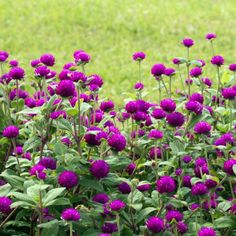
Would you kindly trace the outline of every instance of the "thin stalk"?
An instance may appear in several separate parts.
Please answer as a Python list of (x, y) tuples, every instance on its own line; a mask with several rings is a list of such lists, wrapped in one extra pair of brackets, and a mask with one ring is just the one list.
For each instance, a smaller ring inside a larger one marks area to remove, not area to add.
[(169, 93), (164, 81), (162, 77), (160, 78), (163, 84), (166, 91), (167, 96)]
[(18, 166), (18, 172), (20, 176), (21, 173), (21, 168), (18, 156), (16, 148), (16, 141), (14, 137), (12, 140), (12, 142), (13, 146), (15, 155), (16, 155), (16, 158)]
[(178, 64), (178, 70), (179, 74), (178, 72), (180, 80), (182, 84), (182, 88), (183, 88), (185, 95), (186, 93), (185, 88), (185, 84), (180, 71), (180, 67)]
[[(42, 194), (40, 190), (39, 192), (39, 224), (42, 224), (43, 220), (43, 213), (42, 198)], [(42, 228), (39, 227), (38, 230), (38, 236), (41, 236), (42, 234)]]
[(117, 212), (116, 217), (117, 227), (118, 231), (117, 232), (117, 236), (121, 236), (120, 222), (119, 212), (118, 214)]
[(169, 78), (169, 93), (171, 99), (172, 91), (172, 79), (170, 75)]
[(158, 90), (159, 88), (159, 103), (161, 100), (161, 82), (159, 78), (158, 82), (159, 86)]
[(210, 40), (212, 53), (213, 57), (215, 54), (215, 50), (214, 49), (213, 42), (214, 41)]
[[(189, 49), (187, 46), (187, 61), (186, 65), (187, 71), (187, 77), (189, 80), (189, 70), (190, 64), (189, 63), (190, 57), (189, 53), (190, 55), (189, 50)], [(191, 94), (190, 87), (191, 86), (188, 80), (188, 97), (190, 97), (190, 92)]]
[(4, 220), (0, 225), (0, 228), (2, 228), (5, 224), (15, 212), (18, 208), (17, 206), (15, 209), (11, 211), (11, 212)]
[(233, 124), (233, 108), (232, 108), (230, 100), (228, 101), (228, 105), (230, 112), (230, 124), (229, 131), (231, 131)]
[[(217, 87), (216, 102), (216, 107), (217, 105), (217, 101), (219, 94), (221, 85), (220, 76), (220, 69), (218, 65), (217, 68), (217, 80), (218, 78)], [(219, 105), (220, 103), (220, 97), (219, 99)]]
[(231, 193), (234, 200), (235, 198), (233, 187), (232, 182), (229, 177), (229, 182)]
[(69, 226), (70, 236), (73, 236), (73, 226), (71, 221), (69, 224)]
[(141, 83), (142, 82), (142, 78), (140, 77), (142, 77), (141, 72), (141, 61), (138, 61), (139, 65), (139, 82)]

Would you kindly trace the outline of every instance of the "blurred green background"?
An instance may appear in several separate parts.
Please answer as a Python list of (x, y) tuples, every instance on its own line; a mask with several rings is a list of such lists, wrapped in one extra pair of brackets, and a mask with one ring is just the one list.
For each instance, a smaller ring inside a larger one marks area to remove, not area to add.
[[(191, 50), (191, 57), (197, 59), (203, 59), (209, 62), (211, 56), (210, 45), (205, 39), (205, 33), (214, 31), (218, 36), (216, 43), (216, 53), (223, 55), (227, 63), (236, 62), (236, 40), (235, 36), (236, 16), (236, 0), (230, 0), (225, 1), (219, 0), (112, 0), (40, 0), (36, 1), (26, 0), (0, 0), (0, 7), (0, 49), (8, 51), (12, 58), (18, 59), (24, 68), (30, 70), (29, 61), (37, 58), (46, 51), (52, 53), (57, 57), (56, 69), (60, 69), (64, 63), (71, 61), (73, 52), (77, 49), (85, 49), (92, 57), (92, 62), (85, 67), (88, 73), (96, 73), (102, 76), (105, 82), (103, 94), (107, 97), (122, 101), (125, 97), (124, 92), (130, 92), (138, 76), (138, 65), (131, 60), (134, 51), (143, 51), (148, 55), (142, 67), (147, 90), (151, 91), (156, 84), (155, 80), (150, 76), (150, 68), (154, 63), (163, 62), (169, 67), (174, 56), (185, 56), (185, 50), (180, 43), (185, 36), (192, 37), (195, 41), (195, 45)], [(178, 86), (178, 77), (173, 85)], [(204, 74), (210, 78), (215, 75)], [(156, 97), (156, 92), (152, 92), (152, 96)]]

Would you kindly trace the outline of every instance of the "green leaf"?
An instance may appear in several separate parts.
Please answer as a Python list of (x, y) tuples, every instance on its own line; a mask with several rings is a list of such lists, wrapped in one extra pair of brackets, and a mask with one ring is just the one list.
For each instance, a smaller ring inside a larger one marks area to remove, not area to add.
[(47, 205), (48, 203), (49, 202), (53, 200), (63, 193), (65, 189), (64, 187), (59, 187), (61, 188), (56, 188), (49, 191), (45, 196), (42, 201), (43, 201), (43, 205)]
[(74, 108), (69, 108), (65, 109), (65, 110), (67, 114), (68, 115), (74, 117), (78, 115), (78, 109)]
[(152, 207), (148, 207), (146, 208), (141, 210), (137, 216), (137, 220), (136, 222), (137, 224), (141, 222), (142, 220), (146, 219), (148, 215), (152, 212), (157, 210), (156, 208)]
[(18, 99), (14, 100), (11, 102), (11, 107), (15, 108), (16, 110), (18, 107), (18, 110), (22, 110), (24, 106), (24, 99), (19, 99), (17, 100)]
[(59, 129), (69, 131), (71, 133), (73, 133), (73, 129), (71, 124), (68, 120), (64, 119), (57, 119), (57, 124)]
[(232, 217), (228, 216), (225, 216), (221, 217), (215, 220), (215, 227), (218, 228), (231, 228), (231, 227), (234, 223), (234, 219), (233, 221)]
[(86, 187), (93, 189), (96, 189), (98, 191), (103, 191), (103, 187), (101, 183), (95, 180), (93, 177), (89, 176), (81, 176), (80, 181), (80, 185)]
[(42, 236), (49, 236), (47, 235), (53, 236), (57, 236), (59, 232), (59, 221), (57, 220), (54, 220), (38, 225), (39, 228), (43, 228), (42, 232)]
[(221, 77), (221, 82), (224, 84), (229, 83), (231, 78), (231, 74), (230, 71), (226, 70), (228, 71), (224, 71)]
[(59, 206), (62, 205), (71, 205), (70, 201), (68, 200), (70, 199), (64, 198), (58, 198), (56, 199), (55, 199), (47, 203), (45, 206), (49, 206), (54, 205), (54, 206), (59, 205)]
[(67, 152), (67, 148), (63, 143), (59, 142), (55, 144), (54, 147), (54, 152), (58, 155), (63, 155)]
[(17, 189), (19, 189), (23, 191), (23, 188), (24, 178), (14, 175), (15, 173), (15, 171), (8, 169), (3, 172), (2, 172), (0, 176), (1, 176), (5, 179), (6, 179), (9, 184), (13, 187)]
[(27, 142), (24, 143), (24, 145), (23, 149), (26, 151), (31, 150), (40, 146), (41, 145), (41, 141), (39, 137), (35, 136), (31, 137), (25, 141)]
[(231, 202), (229, 201), (225, 201), (220, 203), (219, 203), (217, 207), (217, 209), (221, 210), (225, 212), (229, 209), (230, 209), (231, 205)]
[(41, 193), (44, 189), (45, 190), (50, 186), (48, 185), (43, 184), (45, 185), (43, 185), (37, 184), (33, 186), (29, 186), (31, 187), (27, 188), (26, 193), (27, 191), (27, 195), (33, 199), (38, 202), (39, 200), (40, 191)]
[(35, 202), (31, 197), (24, 193), (14, 192), (10, 193), (18, 199), (22, 201), (27, 202), (33, 205), (35, 205)]
[(123, 156), (111, 156), (113, 157), (108, 157), (106, 160), (107, 163), (109, 164), (112, 171), (121, 170), (127, 167), (131, 162), (132, 161), (128, 158)]
[(93, 107), (88, 103), (83, 102), (80, 106), (80, 110), (81, 114), (85, 113), (86, 112)]
[(9, 192), (10, 192), (12, 188), (10, 184), (8, 183), (2, 186), (0, 186), (0, 196), (7, 196)]
[(31, 208), (35, 208), (36, 206), (36, 204), (32, 204), (28, 202), (24, 201), (17, 201), (11, 204), (11, 208), (21, 207), (22, 208), (28, 208), (26, 209)]
[(233, 167), (233, 171), (236, 176), (236, 165), (234, 163)]

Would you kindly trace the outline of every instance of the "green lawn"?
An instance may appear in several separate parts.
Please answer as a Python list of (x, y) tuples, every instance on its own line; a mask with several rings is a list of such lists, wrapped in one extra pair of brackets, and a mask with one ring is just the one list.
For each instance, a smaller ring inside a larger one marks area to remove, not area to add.
[[(176, 0), (95, 0), (91, 1), (81, 0), (40, 0), (36, 1), (26, 0), (0, 0), (0, 23), (1, 27), (0, 40), (0, 48), (10, 52), (13, 58), (19, 59), (23, 67), (27, 68), (30, 60), (39, 57), (42, 53), (50, 52), (56, 55), (58, 69), (66, 62), (72, 60), (72, 55), (75, 49), (85, 49), (92, 57), (92, 62), (86, 67), (87, 73), (99, 73), (104, 79), (105, 83), (103, 93), (108, 97), (124, 100), (125, 95), (120, 95), (126, 91), (130, 91), (138, 76), (137, 71), (138, 67), (131, 59), (132, 53), (138, 50), (144, 51), (148, 56), (143, 65), (146, 87), (150, 89), (155, 85), (155, 81), (150, 75), (150, 68), (154, 63), (163, 62), (170, 66), (171, 59), (175, 56), (185, 56), (185, 51), (180, 42), (184, 36), (190, 36), (197, 42), (190, 54), (197, 59), (209, 60), (210, 48), (204, 37), (207, 32), (217, 32), (216, 52), (226, 57), (226, 63), (236, 62), (236, 41), (235, 37), (236, 15), (236, 0), (223, 1), (217, 0)], [(179, 83), (176, 78), (176, 85)]]

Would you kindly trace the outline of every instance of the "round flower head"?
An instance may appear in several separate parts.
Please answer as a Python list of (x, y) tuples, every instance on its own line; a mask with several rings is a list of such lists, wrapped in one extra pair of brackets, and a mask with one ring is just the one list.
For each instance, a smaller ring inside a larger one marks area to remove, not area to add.
[(194, 195), (202, 195), (206, 194), (208, 190), (206, 186), (204, 186), (206, 185), (200, 182), (199, 182), (197, 183), (192, 186), (191, 193)]
[(155, 108), (157, 109), (154, 109), (152, 113), (152, 117), (154, 117), (156, 119), (161, 119), (165, 118), (166, 114), (165, 111), (159, 108)]
[(230, 160), (226, 160), (224, 163), (224, 164), (223, 168), (226, 173), (230, 175), (235, 175), (234, 171), (233, 170), (234, 165), (236, 165), (236, 159), (228, 159)]
[(178, 58), (173, 58), (172, 62), (174, 63), (172, 64), (179, 65), (181, 64), (181, 60)]
[(211, 60), (211, 62), (212, 64), (220, 67), (221, 66), (224, 64), (224, 58), (222, 56), (218, 55), (214, 56), (213, 56)]
[(62, 172), (58, 177), (58, 182), (61, 186), (66, 188), (69, 189), (75, 187), (78, 183), (78, 177), (76, 173), (72, 171), (68, 171), (66, 170)]
[(185, 234), (188, 230), (188, 226), (183, 222), (178, 222), (177, 225), (177, 229), (180, 234)]
[(163, 133), (162, 132), (158, 130), (153, 129), (149, 132), (148, 137), (150, 139), (162, 139), (163, 137)]
[(212, 179), (208, 179), (205, 181), (205, 185), (206, 185), (208, 189), (214, 188), (217, 184), (218, 183), (214, 180)]
[(44, 77), (48, 75), (50, 73), (50, 69), (46, 66), (38, 66), (35, 70), (34, 72), (36, 76), (40, 77)]
[(141, 192), (145, 192), (150, 190), (151, 186), (150, 184), (141, 184), (137, 186), (137, 189)]
[(186, 85), (192, 85), (193, 81), (190, 77), (189, 79), (186, 79), (185, 82)]
[(171, 99), (167, 98), (168, 99), (163, 99), (160, 103), (161, 108), (165, 111), (167, 112), (171, 112), (175, 111), (176, 107), (176, 103)]
[(192, 177), (188, 175), (184, 175), (186, 176), (183, 176), (183, 181), (182, 179), (183, 185), (184, 186), (190, 188), (192, 187), (191, 180)]
[(55, 63), (55, 58), (52, 54), (46, 53), (48, 54), (43, 54), (40, 58), (40, 63), (41, 61), (44, 65), (49, 66), (53, 66)]
[(141, 82), (137, 82), (134, 86), (134, 89), (139, 90), (143, 90), (144, 86)]
[(232, 134), (231, 133), (227, 133), (223, 135), (219, 138), (215, 140), (214, 145), (219, 146), (227, 146), (225, 145), (229, 144), (233, 145), (235, 141), (235, 140)]
[(80, 214), (76, 209), (72, 208), (68, 208), (64, 210), (61, 215), (62, 219), (68, 221), (77, 221), (81, 218)]
[(97, 160), (93, 161), (90, 167), (90, 172), (92, 175), (98, 179), (100, 179), (106, 177), (108, 175), (110, 168), (108, 164), (103, 160)]
[(117, 151), (121, 151), (125, 149), (126, 145), (126, 140), (125, 136), (122, 135), (118, 133), (116, 133), (112, 135), (108, 138), (108, 145), (113, 149)]
[(86, 75), (82, 72), (78, 71), (74, 71), (71, 75), (70, 79), (74, 82), (76, 82), (80, 81), (84, 83), (88, 80), (87, 79)]
[(110, 202), (109, 206), (112, 211), (119, 211), (124, 208), (125, 208), (126, 204), (122, 201), (118, 199), (115, 200), (111, 201), (113, 202)]
[(199, 93), (195, 93), (191, 95), (189, 99), (191, 101), (196, 101), (202, 104), (203, 104), (204, 100), (204, 97)]
[(40, 164), (38, 164), (34, 165), (34, 166), (30, 168), (29, 172), (31, 176), (35, 176), (39, 179), (45, 179), (46, 177), (45, 168), (44, 166)]
[(175, 182), (173, 178), (169, 176), (163, 176), (158, 180), (156, 182), (156, 188), (159, 193), (170, 193), (174, 191), (175, 191), (176, 187), (176, 186)]
[(18, 127), (14, 126), (15, 125), (11, 125), (7, 127), (3, 130), (3, 136), (10, 139), (12, 138), (16, 138), (19, 134), (19, 130)]
[(131, 101), (127, 103), (125, 107), (126, 111), (129, 113), (134, 113), (138, 110), (138, 106), (136, 101)]
[(199, 77), (202, 73), (202, 69), (198, 67), (193, 68), (190, 72), (190, 76), (193, 77)]
[(166, 67), (162, 64), (157, 64), (153, 65), (153, 67), (151, 68), (151, 72), (153, 76), (158, 76), (156, 77), (160, 76), (165, 73)]
[(167, 120), (167, 122), (170, 126), (174, 127), (178, 127), (183, 125), (185, 120), (184, 115), (182, 113), (178, 112), (174, 112), (169, 114), (168, 114), (166, 118)]
[(23, 154), (23, 150), (22, 146), (16, 146), (16, 154), (18, 155), (22, 155)]
[(96, 85), (100, 88), (101, 88), (103, 84), (103, 80), (102, 79), (99, 75), (95, 74), (90, 76), (89, 77), (89, 85)]
[(234, 99), (236, 96), (236, 91), (232, 88), (224, 88), (222, 91), (222, 95), (225, 99), (234, 100)]
[(190, 38), (186, 38), (184, 39), (183, 39), (182, 43), (185, 47), (189, 48), (193, 46), (194, 45), (194, 41)]
[(99, 203), (104, 204), (108, 202), (109, 200), (109, 196), (107, 194), (103, 193), (98, 193), (100, 194), (96, 194), (92, 199), (93, 201)]
[(113, 101), (110, 100), (108, 101), (101, 102), (100, 107), (101, 110), (105, 112), (107, 112), (114, 109), (114, 105)]
[(93, 146), (96, 145), (100, 145), (101, 143), (101, 137), (106, 138), (106, 136), (107, 136), (105, 132), (103, 132), (101, 128), (94, 126), (90, 126), (92, 127), (88, 128), (86, 133), (84, 137), (86, 143), (88, 143), (88, 144)]
[(136, 168), (136, 164), (132, 162), (133, 163), (131, 163), (127, 166), (126, 171), (127, 171), (129, 175), (133, 174), (133, 173)]
[(201, 79), (203, 83), (209, 87), (213, 86), (212, 85), (212, 81), (210, 79), (206, 78), (203, 78)]
[(206, 37), (204, 37), (208, 40), (212, 40), (216, 38), (217, 37), (215, 33), (210, 33), (206, 34)]
[(4, 214), (9, 214), (11, 211), (11, 207), (10, 207), (12, 203), (12, 200), (10, 198), (3, 196), (1, 197), (0, 198), (0, 212)]
[(71, 80), (71, 79), (73, 72), (67, 69), (63, 69), (59, 74), (58, 76), (59, 80), (62, 80), (60, 81), (65, 80)]
[(196, 235), (201, 236), (216, 236), (216, 233), (213, 228), (209, 227), (202, 227), (198, 232), (198, 234)]
[(175, 75), (175, 69), (171, 68), (166, 68), (165, 71), (165, 73), (163, 73), (167, 76), (171, 77), (171, 76)]
[(146, 54), (143, 52), (135, 52), (133, 55), (133, 60), (136, 61), (141, 61), (145, 59), (146, 58)]
[(31, 64), (31, 66), (35, 68), (36, 67), (40, 64), (40, 60), (38, 59), (34, 60), (32, 60), (30, 64)]
[(9, 61), (10, 68), (11, 67), (17, 67), (19, 63), (18, 62), (17, 60), (13, 60)]
[(176, 210), (171, 210), (167, 212), (165, 217), (168, 222), (170, 222), (174, 219), (178, 222), (183, 220), (183, 214)]
[(201, 64), (199, 65), (197, 66), (199, 67), (204, 67), (206, 64), (204, 60), (200, 59), (198, 60), (197, 61)]
[(183, 162), (187, 164), (188, 163), (192, 161), (192, 157), (187, 155), (182, 158)]
[(56, 168), (56, 166), (57, 164), (55, 159), (50, 157), (43, 157), (39, 162), (39, 164), (43, 165), (44, 167), (48, 169), (55, 170)]
[(124, 182), (120, 183), (118, 186), (118, 190), (123, 194), (129, 194), (131, 192), (131, 188), (128, 183)]
[(193, 112), (197, 115), (203, 114), (202, 113), (203, 108), (202, 104), (196, 101), (189, 101), (185, 104), (185, 108), (189, 111)]
[(21, 80), (24, 76), (25, 75), (25, 71), (20, 67), (13, 67), (9, 72), (9, 76), (13, 79), (17, 80)]
[(85, 52), (81, 52), (75, 56), (75, 62), (78, 63), (83, 63), (84, 64), (89, 62), (91, 58), (90, 55)]
[(154, 216), (150, 217), (146, 222), (146, 225), (149, 230), (153, 233), (158, 233), (162, 231), (164, 231), (164, 222), (161, 218)]
[(230, 64), (229, 66), (229, 70), (233, 72), (236, 72), (236, 64)]
[(60, 81), (56, 88), (56, 93), (62, 97), (72, 97), (74, 95), (75, 91), (75, 86), (73, 82), (69, 80), (63, 80), (61, 81)]
[(6, 61), (9, 56), (9, 54), (5, 51), (0, 51), (0, 62), (2, 62)]
[(211, 130), (211, 126), (208, 122), (202, 121), (198, 122), (197, 124), (195, 124), (194, 128), (194, 132), (198, 134), (209, 134), (210, 130)]
[(117, 224), (115, 223), (105, 222), (103, 226), (102, 227), (102, 232), (111, 234), (118, 231)]

